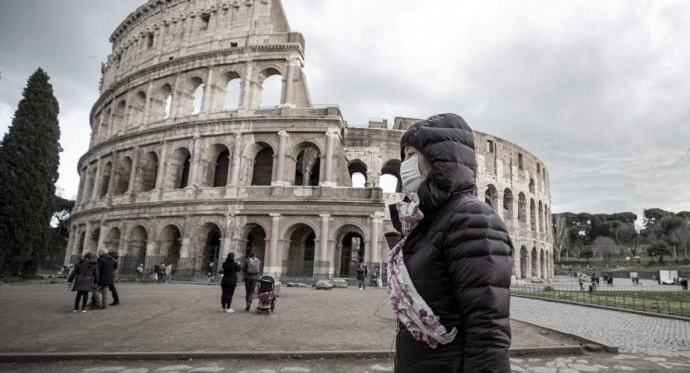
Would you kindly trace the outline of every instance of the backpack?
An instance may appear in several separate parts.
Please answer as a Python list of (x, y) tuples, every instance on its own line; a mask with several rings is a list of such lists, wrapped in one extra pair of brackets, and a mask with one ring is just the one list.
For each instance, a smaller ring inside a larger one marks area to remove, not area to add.
[(258, 274), (260, 271), (260, 262), (257, 258), (253, 257), (247, 259), (247, 271), (245, 271), (249, 274)]

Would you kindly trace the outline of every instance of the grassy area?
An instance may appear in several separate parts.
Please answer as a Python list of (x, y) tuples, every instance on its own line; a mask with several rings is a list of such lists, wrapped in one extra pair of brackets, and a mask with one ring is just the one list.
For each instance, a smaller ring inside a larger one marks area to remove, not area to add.
[(603, 306), (635, 310), (654, 313), (659, 313), (686, 317), (690, 317), (690, 292), (591, 292), (549, 290), (548, 286), (545, 290), (538, 290), (526, 288), (515, 288), (511, 290), (514, 295), (524, 295), (557, 300), (599, 305)]

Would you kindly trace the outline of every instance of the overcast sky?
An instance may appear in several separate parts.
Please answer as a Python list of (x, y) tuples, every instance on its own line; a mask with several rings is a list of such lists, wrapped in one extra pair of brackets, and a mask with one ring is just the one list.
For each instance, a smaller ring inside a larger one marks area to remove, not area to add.
[[(687, 78), (690, 55), (690, 1), (588, 1), (524, 0), (520, 1), (394, 0), (283, 0), (291, 29), (302, 33), (306, 40), (305, 70), (313, 104), (338, 104), (349, 126), (365, 126), (371, 118), (387, 118), (390, 124), (396, 116), (422, 118), (441, 112), (457, 112), (476, 130), (504, 138), (528, 150), (543, 162), (550, 175), (553, 212), (611, 213), (629, 211), (641, 216), (643, 209), (656, 207), (675, 212), (690, 211), (690, 85)], [(65, 198), (76, 198), (79, 179), (76, 169), (78, 158), (87, 151), (90, 132), (88, 114), (98, 95), (100, 64), (112, 50), (108, 38), (123, 19), (145, 0), (0, 0), (0, 135), (7, 131), (28, 78), (39, 66), (49, 74), (59, 104), (62, 152), (58, 188)]]

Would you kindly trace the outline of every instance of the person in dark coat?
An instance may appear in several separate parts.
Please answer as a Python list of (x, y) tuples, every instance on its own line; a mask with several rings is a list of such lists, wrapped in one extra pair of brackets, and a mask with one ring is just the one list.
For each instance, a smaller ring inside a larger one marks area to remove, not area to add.
[[(71, 283), (71, 290), (77, 292), (74, 302), (74, 307), (73, 312), (86, 312), (86, 304), (88, 299), (88, 295), (94, 285), (98, 283), (99, 278), (99, 274), (97, 262), (93, 260), (93, 253), (86, 253), (74, 268), (68, 279), (68, 283)], [(81, 307), (78, 306), (81, 301)]]
[(243, 280), (245, 284), (245, 311), (249, 311), (251, 307), (257, 283), (259, 281), (260, 277), (261, 260), (258, 259), (253, 252), (249, 251), (246, 256), (242, 270), (243, 272)]
[(504, 222), (491, 207), (474, 196), (476, 163), (472, 130), (461, 117), (455, 114), (440, 114), (418, 122), (411, 126), (402, 137), (400, 174), (406, 194), (404, 200), (390, 206), (393, 225), (401, 232), (401, 241), (390, 251), (388, 266), (389, 295), (393, 309), (399, 321), (395, 347), (395, 373), (510, 372), (509, 351), (511, 336), (509, 320), (510, 286), (513, 246)]
[(118, 267), (118, 263), (116, 259), (112, 257), (106, 248), (99, 249), (98, 265), (99, 271), (98, 292), (101, 294), (99, 308), (106, 309), (108, 289), (112, 293), (113, 301), (110, 305), (115, 305), (119, 304), (119, 296), (115, 287), (114, 282), (115, 272)]
[(227, 256), (225, 262), (222, 263), (222, 269), (221, 290), (222, 288), (221, 302), (222, 312), (231, 313), (235, 311), (231, 307), (232, 300), (238, 279), (237, 274), (241, 269), (241, 267), (235, 260), (235, 254), (231, 252)]

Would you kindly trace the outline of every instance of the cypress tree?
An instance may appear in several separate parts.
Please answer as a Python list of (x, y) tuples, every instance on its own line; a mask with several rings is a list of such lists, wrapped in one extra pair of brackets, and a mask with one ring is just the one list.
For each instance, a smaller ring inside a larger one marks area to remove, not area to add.
[(49, 251), (49, 244), (51, 232), (50, 221), (55, 209), (55, 183), (58, 177), (59, 154), (62, 150), (59, 144), (58, 103), (47, 75), (40, 67), (29, 79), (11, 124), (0, 145), (0, 276), (4, 277), (20, 275), (24, 277), (32, 277)]

